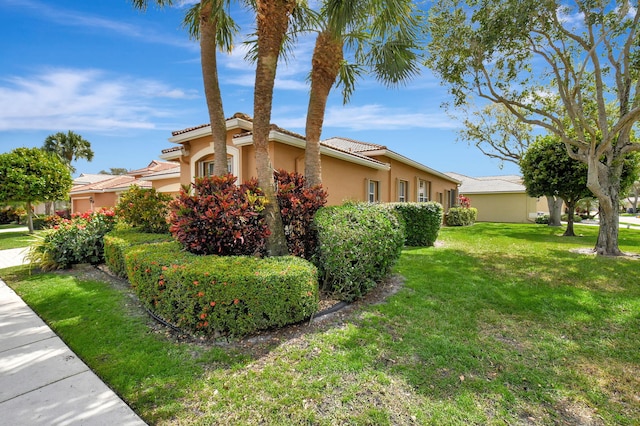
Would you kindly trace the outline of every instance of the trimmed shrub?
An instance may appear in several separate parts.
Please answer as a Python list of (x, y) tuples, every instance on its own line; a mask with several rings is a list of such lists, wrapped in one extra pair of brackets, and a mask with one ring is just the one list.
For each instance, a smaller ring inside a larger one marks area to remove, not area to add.
[(403, 225), (394, 211), (379, 204), (351, 203), (341, 206), (324, 207), (316, 213), (315, 219), (318, 235), (318, 249), (314, 261), (319, 270), (322, 289), (326, 292), (343, 301), (352, 301), (365, 295), (380, 281), (388, 275), (400, 255), (405, 239)]
[(113, 230), (104, 236), (104, 255), (105, 263), (112, 273), (122, 278), (127, 277), (124, 253), (127, 249), (134, 246), (144, 244), (173, 241), (173, 237), (168, 234), (155, 234), (137, 231), (137, 229), (129, 228), (130, 229)]
[(550, 216), (548, 215), (540, 215), (536, 217), (535, 222), (537, 224), (543, 224), (547, 225), (549, 222)]
[(474, 224), (477, 218), (477, 208), (452, 207), (454, 208), (450, 208), (446, 216), (446, 222), (447, 226), (468, 226)]
[(398, 213), (405, 226), (405, 245), (410, 246), (433, 246), (436, 240), (442, 224), (443, 216), (443, 210), (442, 205), (436, 202), (432, 202), (406, 203), (391, 203), (387, 205)]
[(103, 238), (106, 233), (113, 229), (115, 222), (115, 213), (107, 208), (96, 212), (89, 212), (79, 215), (74, 215), (71, 220), (64, 220), (53, 228), (43, 232), (36, 243), (31, 247), (28, 257), (31, 262), (38, 265), (44, 270), (62, 269), (67, 268), (74, 264), (85, 263), (98, 264), (104, 261), (104, 253)]
[(152, 188), (148, 189), (142, 188), (136, 185), (132, 185), (129, 189), (120, 195), (120, 199), (115, 209), (117, 216), (133, 228), (139, 228), (140, 231), (150, 233), (167, 233), (169, 229), (169, 225), (167, 220), (169, 211), (169, 203), (172, 197), (167, 194), (160, 193)]
[(181, 245), (176, 242), (135, 246), (126, 251), (125, 257), (129, 279), (142, 303), (155, 314), (185, 331), (211, 336), (225, 335), (242, 336), (256, 331), (298, 322), (311, 316), (318, 308), (317, 269), (307, 261), (293, 256), (265, 258), (230, 256), (198, 256), (181, 250)]
[(264, 209), (265, 198), (263, 193), (258, 187), (256, 178), (237, 187), (235, 176), (229, 174), (225, 176), (214, 176), (196, 179), (194, 186), (195, 195), (191, 195), (183, 189), (178, 198), (170, 204), (170, 230), (174, 237), (191, 253), (205, 255), (209, 254), (226, 255), (258, 255), (264, 253), (265, 239), (270, 234), (265, 220), (260, 214)]
[(313, 226), (313, 218), (318, 209), (326, 204), (327, 193), (319, 185), (311, 188), (305, 188), (305, 177), (295, 172), (290, 173), (284, 170), (280, 170), (275, 173), (275, 178), (278, 183), (277, 195), (287, 242), (289, 253), (295, 256), (310, 259), (314, 252), (317, 244), (317, 235)]

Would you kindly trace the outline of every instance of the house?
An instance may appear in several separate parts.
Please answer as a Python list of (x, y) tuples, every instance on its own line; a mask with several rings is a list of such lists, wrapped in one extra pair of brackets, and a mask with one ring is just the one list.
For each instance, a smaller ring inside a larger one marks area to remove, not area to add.
[(450, 172), (447, 175), (462, 182), (459, 188), (460, 194), (470, 199), (471, 206), (477, 208), (478, 212), (477, 221), (486, 222), (529, 223), (534, 222), (539, 212), (548, 212), (546, 200), (531, 197), (526, 194), (526, 189), (522, 182), (522, 177), (515, 175), (476, 177), (471, 177), (456, 173)]
[(153, 160), (147, 167), (140, 169), (131, 171), (124, 175), (82, 174), (74, 180), (72, 188), (70, 192), (71, 206), (71, 213), (80, 213), (95, 210), (104, 207), (114, 207), (118, 201), (119, 194), (127, 190), (131, 185), (137, 185), (143, 188), (152, 188), (152, 183), (141, 178), (148, 177), (153, 178), (154, 175), (169, 176), (174, 173), (179, 169), (179, 165), (175, 163)]
[[(447, 209), (456, 204), (459, 180), (430, 168), (393, 151), (389, 150), (386, 146), (337, 137), (321, 141), (322, 183), (328, 194), (328, 205), (340, 204), (346, 200), (354, 200), (376, 202), (395, 202), (438, 201)], [(148, 176), (141, 178), (163, 193), (166, 188), (174, 188), (191, 183), (195, 178), (210, 175), (213, 169), (214, 150), (210, 124), (206, 124), (173, 132), (169, 141), (177, 145), (162, 151), (161, 159), (180, 165), (179, 180), (176, 174)], [(230, 172), (237, 176), (240, 183), (256, 176), (255, 150), (253, 144), (253, 121), (247, 114), (237, 113), (227, 120), (227, 153)], [(273, 169), (283, 169), (300, 173), (304, 172), (305, 137), (272, 124), (269, 136), (269, 152)]]

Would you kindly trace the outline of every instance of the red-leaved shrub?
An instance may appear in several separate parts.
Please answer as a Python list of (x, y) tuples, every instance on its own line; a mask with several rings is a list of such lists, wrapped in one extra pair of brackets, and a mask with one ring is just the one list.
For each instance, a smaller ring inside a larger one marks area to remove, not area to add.
[(317, 242), (317, 234), (312, 226), (315, 213), (320, 208), (326, 204), (327, 194), (320, 185), (305, 189), (305, 177), (295, 172), (290, 173), (284, 170), (280, 170), (274, 173), (278, 186), (277, 195), (287, 242), (289, 254), (310, 260), (315, 250)]
[(264, 194), (258, 187), (256, 178), (239, 186), (235, 184), (237, 178), (230, 174), (223, 176), (216, 176), (197, 178), (193, 186), (194, 192), (193, 196), (183, 189), (177, 199), (171, 203), (170, 222), (170, 231), (186, 250), (194, 254), (239, 255), (254, 255), (263, 254), (264, 250), (265, 240), (269, 233), (265, 220), (261, 215), (265, 202)]

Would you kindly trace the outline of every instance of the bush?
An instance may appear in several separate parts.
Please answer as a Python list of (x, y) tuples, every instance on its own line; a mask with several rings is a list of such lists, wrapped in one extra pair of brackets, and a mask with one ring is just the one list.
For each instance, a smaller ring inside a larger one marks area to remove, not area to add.
[(449, 226), (466, 226), (473, 225), (477, 218), (477, 209), (475, 208), (454, 207), (449, 209), (449, 211), (446, 216), (446, 224)]
[(263, 254), (266, 237), (270, 234), (265, 220), (260, 214), (264, 209), (265, 197), (254, 179), (240, 186), (235, 185), (236, 177), (229, 174), (225, 176), (215, 176), (197, 179), (194, 186), (195, 194), (191, 195), (183, 189), (178, 198), (170, 204), (170, 231), (186, 250), (194, 254), (241, 255)]
[(113, 230), (104, 236), (104, 255), (105, 263), (112, 273), (122, 278), (127, 278), (125, 259), (125, 251), (129, 248), (137, 245), (161, 242), (173, 241), (173, 237), (168, 234), (155, 234), (137, 231), (137, 229), (129, 228), (130, 229)]
[(133, 184), (127, 191), (120, 195), (120, 199), (116, 207), (116, 213), (119, 218), (132, 227), (141, 229), (139, 231), (150, 233), (167, 233), (169, 229), (169, 225), (167, 219), (169, 211), (169, 203), (172, 197), (167, 194), (159, 193), (154, 189), (145, 189)]
[(142, 303), (155, 314), (185, 331), (212, 336), (222, 335), (241, 336), (260, 330), (298, 322), (311, 316), (318, 308), (317, 268), (305, 260), (291, 256), (266, 258), (227, 256), (198, 256), (182, 251), (179, 242), (135, 246), (125, 252), (128, 277)]
[(314, 252), (317, 244), (317, 235), (313, 226), (313, 218), (318, 209), (326, 204), (327, 193), (319, 185), (311, 188), (305, 188), (305, 177), (295, 172), (290, 173), (280, 169), (274, 174), (278, 185), (277, 196), (281, 213), (289, 254), (310, 260)]
[(7, 206), (0, 209), (0, 224), (8, 224), (16, 222), (17, 223), (20, 219), (20, 212), (12, 206)]
[(103, 236), (113, 228), (115, 221), (115, 213), (107, 208), (96, 212), (88, 212), (81, 215), (74, 215), (71, 220), (65, 220), (51, 229), (45, 230), (38, 240), (31, 248), (29, 254), (30, 261), (45, 270), (62, 269), (67, 268), (74, 264), (85, 263), (98, 264), (104, 261)]
[(548, 215), (540, 215), (536, 217), (535, 222), (537, 224), (543, 224), (548, 225), (549, 223), (550, 216)]
[(324, 207), (317, 212), (315, 219), (318, 235), (318, 250), (313, 262), (318, 266), (323, 290), (344, 301), (352, 301), (363, 296), (373, 288), (377, 283), (388, 275), (399, 257), (404, 243), (404, 229), (397, 215), (391, 210), (381, 205), (360, 203), (356, 204), (350, 203), (342, 206)]
[(387, 205), (398, 213), (405, 226), (405, 245), (412, 246), (433, 246), (437, 238), (443, 219), (443, 209), (440, 203), (434, 202), (406, 203), (391, 203)]

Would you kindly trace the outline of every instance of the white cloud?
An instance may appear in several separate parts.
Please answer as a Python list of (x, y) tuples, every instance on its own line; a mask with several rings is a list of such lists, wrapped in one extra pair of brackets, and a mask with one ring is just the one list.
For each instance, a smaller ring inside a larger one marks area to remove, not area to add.
[[(139, 39), (151, 43), (161, 44), (192, 49), (199, 49), (197, 44), (189, 40), (186, 31), (184, 33), (184, 38), (176, 36), (175, 37), (159, 31), (157, 32), (147, 26), (136, 25), (116, 20), (108, 19), (95, 15), (80, 12), (56, 6), (50, 6), (49, 4), (35, 0), (5, 0), (7, 4), (12, 4), (24, 10), (30, 10), (37, 18), (52, 22), (58, 25), (85, 28), (91, 31), (100, 29), (119, 34), (127, 37)], [(132, 21), (135, 17), (137, 12), (132, 8)]]
[[(420, 128), (425, 129), (453, 129), (459, 127), (459, 123), (453, 120), (445, 112), (431, 113), (408, 112), (404, 110), (389, 108), (376, 104), (369, 105), (338, 107), (331, 107), (327, 109), (324, 121), (324, 127), (341, 128), (354, 131), (367, 130), (388, 130)], [(283, 128), (304, 128), (306, 117), (279, 118), (275, 116), (273, 121)]]
[(35, 75), (10, 77), (0, 82), (0, 131), (20, 130), (53, 129), (95, 130), (100, 131), (137, 128), (146, 129), (156, 128), (155, 119), (172, 116), (168, 108), (157, 105), (177, 100), (194, 98), (197, 94), (172, 87), (158, 81), (115, 76), (99, 70), (55, 69)]

